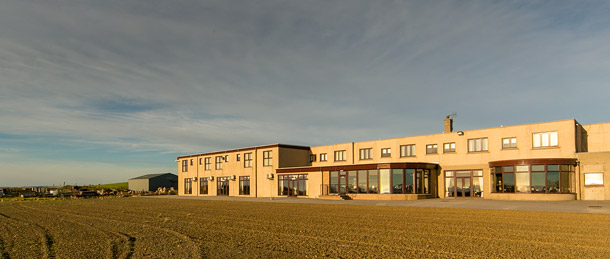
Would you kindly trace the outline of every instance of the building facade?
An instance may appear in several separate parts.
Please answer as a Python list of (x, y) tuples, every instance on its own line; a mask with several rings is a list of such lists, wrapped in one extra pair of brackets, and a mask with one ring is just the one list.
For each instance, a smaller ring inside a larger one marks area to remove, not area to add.
[(311, 147), (277, 144), (191, 155), (178, 157), (179, 194), (188, 196), (223, 195), (246, 197), (284, 197), (288, 196), (332, 199), (339, 198), (389, 200), (404, 200), (430, 198), (476, 198), (510, 200), (610, 200), (610, 123), (580, 125), (575, 119), (454, 132), (451, 118), (446, 118), (444, 133), (370, 141), (356, 142)]

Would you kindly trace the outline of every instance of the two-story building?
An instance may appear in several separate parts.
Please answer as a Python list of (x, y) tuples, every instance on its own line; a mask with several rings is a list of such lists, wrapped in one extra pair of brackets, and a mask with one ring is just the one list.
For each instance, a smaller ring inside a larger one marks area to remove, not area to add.
[(330, 199), (344, 197), (356, 199), (403, 200), (429, 198), (475, 198), (517, 200), (610, 200), (610, 123), (582, 125), (573, 119), (520, 125), (463, 131), (453, 131), (452, 119), (446, 118), (444, 133), (417, 136), (310, 147), (278, 144), (220, 151), (178, 157), (179, 194), (196, 196), (207, 195), (224, 195), (246, 197), (282, 197), (288, 196)]

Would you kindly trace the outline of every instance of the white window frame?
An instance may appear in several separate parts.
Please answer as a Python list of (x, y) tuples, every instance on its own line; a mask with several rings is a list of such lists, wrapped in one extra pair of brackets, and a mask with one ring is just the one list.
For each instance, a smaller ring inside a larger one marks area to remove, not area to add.
[(603, 181), (604, 177), (604, 173), (597, 172), (593, 172), (591, 173), (585, 173), (584, 176), (584, 180), (585, 186), (602, 186), (604, 185)]
[(550, 132), (545, 132), (533, 133), (532, 138), (532, 147), (535, 148), (553, 147), (557, 147), (558, 145), (558, 132), (556, 131), (548, 131)]

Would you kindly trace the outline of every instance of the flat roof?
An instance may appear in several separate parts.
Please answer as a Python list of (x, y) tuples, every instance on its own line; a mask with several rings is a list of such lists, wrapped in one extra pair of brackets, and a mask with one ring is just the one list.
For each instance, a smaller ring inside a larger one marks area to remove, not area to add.
[(276, 147), (283, 148), (300, 149), (304, 150), (308, 150), (311, 148), (308, 146), (290, 145), (286, 144), (282, 144), (276, 143), (277, 144), (273, 144), (257, 146), (242, 148), (233, 149), (204, 153), (181, 156), (177, 157), (177, 159), (192, 157), (219, 154), (244, 151), (257, 149), (268, 148)]

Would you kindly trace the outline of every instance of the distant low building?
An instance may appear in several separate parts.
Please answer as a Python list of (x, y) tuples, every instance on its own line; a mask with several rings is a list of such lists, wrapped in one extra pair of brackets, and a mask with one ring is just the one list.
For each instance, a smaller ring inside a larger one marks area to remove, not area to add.
[(138, 191), (155, 191), (161, 187), (169, 188), (173, 187), (174, 189), (178, 189), (178, 176), (174, 174), (170, 173), (164, 173), (160, 174), (149, 174), (130, 179), (128, 181), (128, 186), (129, 190)]

